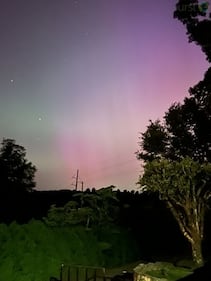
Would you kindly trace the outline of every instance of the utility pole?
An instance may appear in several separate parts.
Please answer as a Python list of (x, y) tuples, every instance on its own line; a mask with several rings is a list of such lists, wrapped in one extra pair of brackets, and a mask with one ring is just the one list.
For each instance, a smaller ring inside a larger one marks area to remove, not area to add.
[(78, 184), (79, 174), (79, 170), (77, 169), (76, 180), (75, 185), (75, 189), (77, 192)]
[(74, 183), (71, 184), (73, 185), (75, 190), (77, 191), (79, 178), (79, 171), (77, 168), (77, 171), (76, 176), (71, 177), (76, 180), (75, 181)]
[(81, 184), (81, 190), (83, 193), (84, 185), (84, 181), (79, 181), (79, 169), (77, 169), (76, 176), (71, 177), (76, 180), (75, 181), (75, 182), (71, 184), (73, 185), (75, 190), (77, 191), (78, 189), (78, 184)]
[(83, 189), (84, 183), (85, 182), (81, 181), (81, 190), (83, 193)]

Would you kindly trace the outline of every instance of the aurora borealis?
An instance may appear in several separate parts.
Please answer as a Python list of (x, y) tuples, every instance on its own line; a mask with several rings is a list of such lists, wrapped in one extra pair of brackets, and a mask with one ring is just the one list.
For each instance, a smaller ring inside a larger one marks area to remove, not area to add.
[(134, 152), (138, 149), (138, 135), (145, 130), (149, 119), (161, 118), (173, 102), (182, 101), (188, 94), (188, 88), (202, 79), (208, 65), (200, 48), (193, 43), (188, 43), (185, 27), (173, 17), (176, 0), (154, 0), (150, 1), (130, 0), (0, 0), (0, 138), (12, 138), (27, 149), (27, 157), (38, 169), (36, 180), (38, 189), (59, 189), (72, 188), (73, 177), (78, 169), (80, 170), (80, 179), (84, 181), (85, 187), (101, 187), (113, 184), (121, 189), (134, 189), (141, 169), (140, 163), (136, 160)]

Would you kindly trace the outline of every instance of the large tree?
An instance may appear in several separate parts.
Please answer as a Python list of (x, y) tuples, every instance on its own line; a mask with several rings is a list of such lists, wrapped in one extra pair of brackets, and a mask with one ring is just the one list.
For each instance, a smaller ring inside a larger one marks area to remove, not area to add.
[(148, 160), (157, 159), (162, 157), (174, 160), (187, 156), (199, 161), (202, 162), (206, 161), (211, 162), (211, 68), (205, 74), (204, 79), (196, 85), (188, 90), (190, 95), (184, 99), (183, 103), (174, 103), (167, 111), (162, 121), (151, 121), (145, 132), (141, 134), (139, 144), (141, 149), (136, 153), (138, 159)]
[[(156, 158), (161, 156), (161, 155), (171, 159), (178, 159), (182, 156), (189, 156), (198, 160), (211, 162), (211, 68), (209, 68), (205, 74), (203, 80), (193, 87), (189, 89), (190, 96), (184, 99), (184, 103), (176, 103), (171, 106), (164, 116), (164, 120), (162, 125), (157, 126), (157, 121), (153, 122), (148, 126), (147, 130), (141, 137), (141, 151), (137, 151), (137, 157), (145, 160), (150, 157)], [(199, 3), (199, 0), (179, 0), (174, 13), (174, 17), (181, 21), (185, 25), (188, 37), (190, 42), (194, 42), (201, 47), (202, 50), (205, 54), (208, 61), (211, 62), (211, 14), (209, 14), (209, 3), (205, 2)], [(163, 149), (158, 151), (154, 147), (155, 136), (156, 136), (158, 148), (160, 147)], [(150, 136), (146, 138), (146, 137), (150, 132)], [(164, 133), (160, 134), (160, 132), (166, 132)]]
[(184, 156), (187, 155), (191, 156), (192, 158), (200, 160), (201, 162), (206, 161), (211, 162), (211, 68), (205, 74), (204, 79), (192, 88), (189, 89), (190, 96), (184, 99), (184, 102), (181, 104), (178, 103), (171, 106), (168, 111), (165, 115), (165, 120), (166, 128), (170, 137), (170, 156), (175, 155), (179, 156), (180, 155)]
[(207, 203), (211, 195), (210, 189), (211, 179), (211, 164), (208, 163), (204, 164), (194, 161), (190, 158), (184, 158), (179, 161), (174, 161), (165, 159), (149, 161), (145, 166), (144, 175), (139, 177), (139, 183), (145, 190), (158, 193), (161, 200), (165, 201), (177, 222), (183, 234), (191, 245), (192, 249), (193, 260), (197, 265), (201, 265), (203, 263), (202, 248), (202, 243), (204, 231), (204, 216)]
[(36, 184), (34, 180), (36, 168), (33, 164), (26, 159), (26, 151), (24, 147), (16, 144), (15, 140), (11, 139), (3, 139), (2, 144), (0, 151), (0, 179), (1, 191), (10, 192), (15, 192), (28, 191), (32, 191)]
[[(147, 185), (147, 190), (156, 191), (160, 194), (161, 198), (166, 201), (171, 210), (178, 222), (183, 233), (192, 245), (194, 260), (198, 263), (202, 261), (201, 248), (201, 243), (203, 236), (203, 215), (206, 203), (209, 197), (210, 179), (211, 147), (211, 68), (209, 68), (205, 74), (203, 80), (193, 87), (189, 89), (189, 97), (186, 97), (182, 103), (176, 103), (172, 104), (164, 116), (162, 122), (158, 120), (152, 122), (151, 120), (146, 130), (140, 137), (140, 150), (136, 152), (137, 159), (145, 161), (145, 167), (144, 174), (140, 179), (138, 183)], [(181, 21), (186, 27), (189, 42), (194, 42), (201, 47), (206, 56), (208, 62), (211, 62), (211, 15), (208, 15), (208, 8), (209, 4), (206, 2), (200, 3), (196, 0), (179, 0), (174, 13), (174, 17)]]
[[(179, 106), (182, 112), (181, 116), (187, 125), (186, 132), (188, 129), (189, 136), (192, 140), (189, 144), (189, 155), (190, 155), (203, 161), (207, 161), (211, 162), (211, 68), (209, 68), (205, 74), (204, 79), (192, 88), (189, 89), (190, 96), (184, 100), (184, 104)], [(179, 0), (175, 8), (174, 16), (185, 25), (188, 37), (190, 42), (194, 42), (201, 47), (202, 51), (205, 53), (207, 61), (211, 63), (211, 15), (209, 7), (209, 2), (200, 2), (197, 0)], [(166, 120), (172, 120), (170, 109), (166, 116)], [(174, 107), (171, 109), (177, 114)], [(176, 140), (177, 135), (173, 132)], [(172, 128), (172, 123), (169, 124)], [(181, 146), (185, 143), (181, 144)]]

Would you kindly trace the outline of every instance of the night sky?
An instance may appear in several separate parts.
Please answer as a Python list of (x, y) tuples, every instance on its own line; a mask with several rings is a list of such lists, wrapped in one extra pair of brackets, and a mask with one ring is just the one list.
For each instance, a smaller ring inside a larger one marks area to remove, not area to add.
[(188, 43), (185, 27), (173, 17), (176, 1), (172, 0), (74, 0), (0, 0), (0, 138), (12, 138), (27, 149), (27, 158), (39, 169), (36, 175), (37, 189), (59, 189), (72, 188), (73, 178), (78, 168), (80, 178), (86, 187), (101, 187), (113, 184), (121, 189), (135, 189), (141, 167), (134, 154), (137, 149), (139, 132), (144, 132), (149, 119), (161, 118), (173, 102), (182, 100), (188, 93), (188, 89), (202, 79), (208, 65), (200, 48), (193, 43)]

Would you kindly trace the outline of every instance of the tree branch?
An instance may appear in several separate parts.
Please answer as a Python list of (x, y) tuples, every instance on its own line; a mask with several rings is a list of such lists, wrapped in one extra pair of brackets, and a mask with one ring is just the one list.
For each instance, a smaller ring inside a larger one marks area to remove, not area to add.
[(181, 230), (183, 234), (188, 240), (191, 244), (193, 241), (193, 240), (190, 233), (191, 233), (187, 226), (183, 221), (178, 214), (178, 213), (173, 204), (173, 203), (168, 200), (167, 203), (167, 204), (170, 209), (170, 210), (177, 221)]

